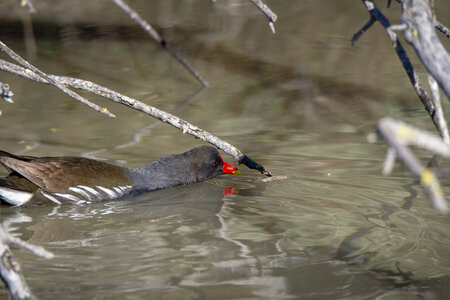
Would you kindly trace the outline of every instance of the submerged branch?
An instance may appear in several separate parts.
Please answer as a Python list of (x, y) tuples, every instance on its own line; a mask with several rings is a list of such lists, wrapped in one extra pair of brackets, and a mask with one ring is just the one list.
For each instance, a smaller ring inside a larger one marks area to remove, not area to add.
[[(181, 130), (183, 134), (187, 133), (197, 138), (210, 143), (221, 149), (228, 154), (234, 157), (237, 162), (243, 164), (252, 169), (256, 169), (266, 176), (271, 176), (270, 172), (247, 156), (243, 154), (235, 147), (228, 143), (188, 122), (168, 113), (129, 97), (121, 94), (102, 86), (96, 84), (92, 82), (69, 77), (49, 75), (53, 81), (57, 81), (59, 84), (87, 91), (101, 96), (149, 115), (161, 121), (169, 124)], [(33, 72), (22, 67), (0, 59), (0, 69), (23, 77), (43, 83), (49, 83), (46, 79)]]
[(150, 24), (140, 17), (140, 15), (121, 0), (110, 0), (114, 3), (119, 7), (126, 13), (128, 14), (130, 18), (138, 23), (150, 36), (152, 38), (157, 42), (177, 60), (198, 80), (206, 87), (209, 87), (209, 83), (176, 51), (166, 42)]

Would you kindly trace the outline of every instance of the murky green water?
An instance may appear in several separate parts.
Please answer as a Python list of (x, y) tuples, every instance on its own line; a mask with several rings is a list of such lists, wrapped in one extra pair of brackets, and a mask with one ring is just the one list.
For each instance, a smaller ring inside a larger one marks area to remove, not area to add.
[[(276, 35), (271, 34), (265, 18), (246, 1), (184, 1), (154, 1), (144, 10), (143, 0), (133, 3), (210, 82), (212, 87), (199, 93), (199, 84), (181, 67), (129, 22), (111, 3), (105, 2), (101, 9), (78, 15), (78, 8), (72, 12), (77, 25), (71, 25), (72, 20), (56, 19), (56, 25), (36, 23), (38, 53), (30, 61), (46, 72), (91, 80), (177, 115), (233, 144), (275, 174), (288, 176), (285, 180), (262, 182), (263, 176), (244, 168), (241, 177), (223, 176), (207, 182), (145, 194), (135, 198), (77, 206), (26, 208), (0, 207), (1, 222), (8, 231), (32, 243), (44, 246), (57, 256), (51, 260), (38, 259), (23, 250), (13, 249), (34, 294), (41, 299), (372, 299), (445, 299), (450, 298), (450, 219), (435, 212), (417, 182), (398, 164), (389, 178), (379, 175), (386, 146), (367, 143), (367, 135), (373, 133), (378, 119), (388, 115), (432, 129), (384, 33), (377, 25), (354, 48), (349, 45), (350, 36), (368, 19), (362, 3), (302, 1), (278, 1), (270, 4), (279, 16)], [(116, 114), (118, 118), (110, 119), (90, 110), (51, 87), (27, 81), (2, 72), (0, 81), (9, 83), (14, 93), (15, 104), (0, 103), (0, 146), (6, 151), (36, 155), (80, 155), (94, 157), (120, 165), (137, 166), (169, 153), (182, 152), (203, 143), (144, 115), (96, 97), (83, 94)], [(1, 27), (4, 42), (24, 55), (23, 38), (14, 36), (13, 23)], [(90, 18), (102, 13), (109, 17), (96, 21)], [(444, 17), (450, 15), (448, 8), (440, 8)], [(6, 291), (1, 288), (0, 299), (7, 299)], [(444, 192), (450, 196), (450, 189), (444, 186)], [(395, 5), (389, 15), (396, 16)]]

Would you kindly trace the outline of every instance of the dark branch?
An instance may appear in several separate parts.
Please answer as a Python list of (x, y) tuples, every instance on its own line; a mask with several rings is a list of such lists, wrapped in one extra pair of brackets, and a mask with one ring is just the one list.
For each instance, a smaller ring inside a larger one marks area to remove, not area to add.
[(206, 87), (209, 87), (209, 83), (179, 54), (168, 44), (150, 24), (140, 17), (140, 15), (121, 0), (110, 0), (114, 3), (130, 16), (130, 18), (137, 22), (148, 34), (166, 50), (187, 69), (192, 75)]
[[(428, 96), (421, 83), (415, 71), (407, 54), (394, 31), (392, 29), (391, 25), (389, 21), (376, 7), (372, 0), (362, 0), (363, 4), (365, 5), (371, 16), (371, 19), (374, 18), (385, 28), (399, 58), (418, 96), (432, 120), (438, 130), (440, 129), (435, 118), (436, 110), (434, 105), (432, 101)], [(368, 22), (366, 25), (370, 23)]]
[(374, 23), (377, 19), (375, 17), (371, 16), (368, 22), (356, 33), (354, 35), (351, 40), (351, 44), (354, 45), (357, 41), (362, 35), (362, 34), (370, 28)]
[(445, 26), (439, 22), (437, 21), (435, 21), (434, 24), (435, 28), (439, 30), (441, 32), (448, 38), (450, 38), (450, 30)]

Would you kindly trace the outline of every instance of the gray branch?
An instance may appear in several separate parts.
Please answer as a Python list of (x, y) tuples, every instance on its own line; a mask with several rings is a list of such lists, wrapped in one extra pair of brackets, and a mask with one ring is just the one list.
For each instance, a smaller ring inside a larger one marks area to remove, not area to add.
[[(107, 88), (96, 84), (92, 82), (69, 77), (49, 75), (52, 81), (55, 81), (62, 85), (84, 90), (101, 96), (149, 115), (161, 121), (169, 124), (181, 130), (183, 134), (187, 133), (197, 138), (210, 143), (221, 149), (228, 154), (235, 158), (236, 161), (243, 164), (252, 169), (256, 169), (266, 176), (272, 176), (263, 166), (256, 163), (250, 158), (242, 153), (237, 148), (206, 131), (203, 130), (192, 124), (173, 115), (116, 92)], [(43, 78), (37, 74), (20, 66), (8, 62), (0, 59), (0, 69), (29, 79), (43, 83), (49, 83), (46, 78)]]
[(248, 0), (252, 3), (259, 8), (264, 15), (268, 18), (269, 22), (269, 26), (274, 34), (275, 34), (275, 30), (274, 23), (275, 23), (277, 19), (277, 15), (265, 4), (260, 0)]
[(42, 247), (30, 244), (18, 238), (12, 236), (4, 230), (0, 224), (0, 278), (5, 284), (9, 292), (11, 299), (27, 299), (34, 298), (22, 274), (20, 265), (15, 260), (7, 244), (13, 244), (29, 251), (35, 255), (48, 259), (55, 257), (51, 252), (49, 252)]
[(450, 159), (450, 145), (446, 144), (438, 137), (430, 133), (405, 123), (389, 118), (384, 118), (378, 122), (378, 131), (389, 147), (388, 153), (383, 171), (383, 175), (388, 175), (391, 171), (394, 158), (398, 157), (413, 176), (419, 179), (434, 207), (439, 211), (444, 213), (448, 211), (448, 206), (443, 194), (438, 180), (432, 168), (424, 167), (421, 163), (409, 148), (410, 144), (426, 150), (432, 153), (437, 154), (447, 159)]
[(445, 144), (450, 144), (450, 138), (446, 120), (445, 119), (443, 110), (440, 99), (439, 88), (437, 83), (435, 79), (430, 75), (429, 74), (428, 79), (428, 80), (430, 87), (433, 102), (435, 106), (436, 110), (436, 116), (437, 124), (443, 140)]
[(423, 64), (428, 71), (435, 79), (450, 101), (450, 57), (438, 38), (435, 30), (434, 17), (428, 0), (401, 0), (402, 8), (402, 14), (401, 19), (406, 28), (403, 32), (405, 39), (412, 45)]

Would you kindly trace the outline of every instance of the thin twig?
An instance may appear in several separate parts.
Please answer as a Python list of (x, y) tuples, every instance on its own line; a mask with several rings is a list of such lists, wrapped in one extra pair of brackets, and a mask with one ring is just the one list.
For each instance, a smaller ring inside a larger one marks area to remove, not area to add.
[[(147, 114), (163, 122), (165, 122), (181, 130), (183, 134), (187, 133), (197, 138), (205, 141), (216, 146), (235, 158), (238, 163), (241, 163), (252, 169), (256, 169), (266, 176), (273, 176), (262, 166), (255, 162), (250, 158), (242, 153), (235, 147), (228, 143), (188, 122), (168, 113), (129, 97), (118, 93), (105, 87), (96, 84), (92, 82), (74, 78), (61, 76), (49, 75), (53, 81), (56, 81), (63, 85), (87, 91), (111, 100)], [(0, 69), (29, 79), (44, 83), (48, 83), (48, 81), (31, 71), (24, 68), (0, 59)]]
[(353, 46), (362, 35), (365, 31), (366, 31), (374, 24), (377, 19), (375, 17), (371, 16), (369, 20), (358, 32), (354, 34), (351, 40), (351, 43)]
[(260, 9), (263, 14), (268, 18), (269, 22), (269, 26), (271, 29), (272, 33), (276, 33), (274, 25), (277, 19), (277, 15), (265, 4), (260, 0), (248, 0), (251, 2)]
[(382, 171), (382, 175), (386, 176), (390, 174), (392, 172), (394, 165), (396, 157), (396, 153), (395, 152), (392, 148), (388, 148), (387, 151), (385, 159), (383, 163)]
[(138, 23), (150, 36), (152, 38), (157, 42), (165, 49), (177, 60), (198, 80), (206, 87), (209, 87), (209, 83), (178, 53), (166, 42), (150, 24), (140, 17), (140, 15), (121, 0), (110, 0), (114, 3), (130, 16), (130, 18)]
[(428, 79), (428, 80), (430, 87), (432, 99), (436, 109), (436, 117), (437, 123), (439, 127), (439, 131), (441, 134), (443, 140), (445, 144), (450, 144), (450, 140), (449, 133), (446, 120), (445, 119), (443, 110), (440, 99), (439, 87), (435, 79), (430, 75), (429, 74)]
[(437, 29), (442, 33), (448, 38), (450, 38), (450, 32), (449, 28), (448, 28), (439, 22), (438, 21), (434, 21), (434, 25), (436, 29)]
[(54, 85), (65, 93), (82, 103), (97, 111), (110, 117), (115, 117), (115, 115), (111, 113), (105, 108), (103, 108), (89, 101), (78, 94), (69, 89), (65, 86), (56, 81), (50, 76), (40, 70), (25, 60), (11, 49), (7, 47), (4, 43), (0, 41), (0, 49), (2, 50), (21, 65), (26, 68), (34, 72), (38, 76), (46, 80), (50, 84)]

